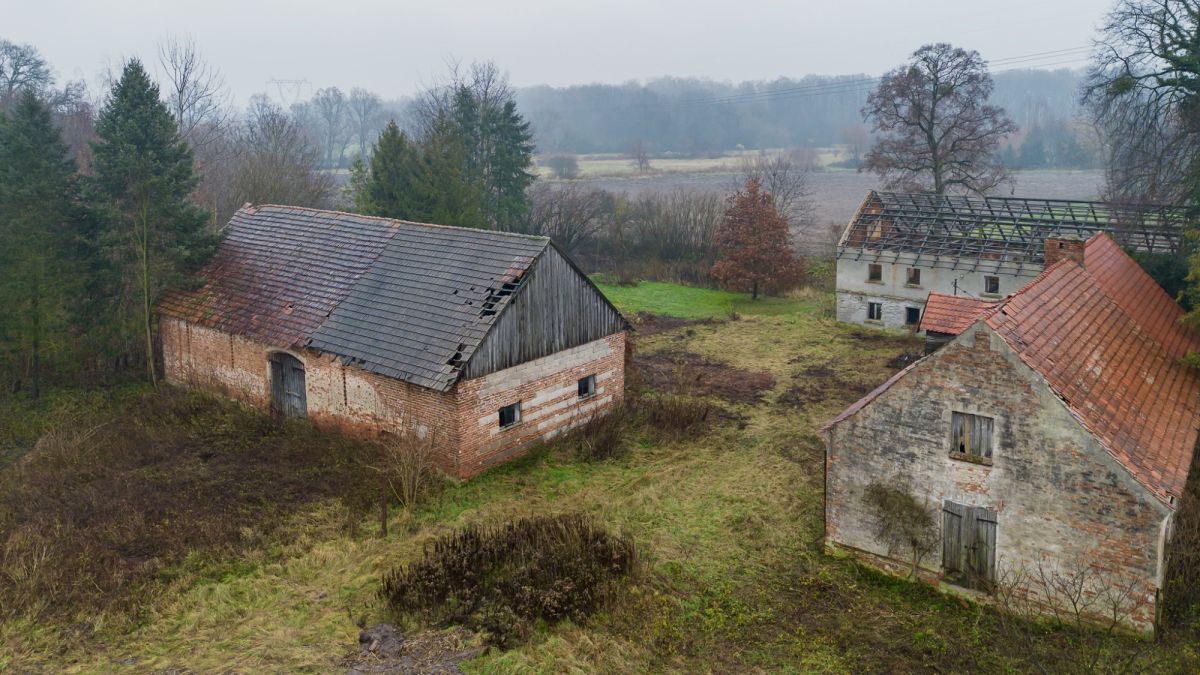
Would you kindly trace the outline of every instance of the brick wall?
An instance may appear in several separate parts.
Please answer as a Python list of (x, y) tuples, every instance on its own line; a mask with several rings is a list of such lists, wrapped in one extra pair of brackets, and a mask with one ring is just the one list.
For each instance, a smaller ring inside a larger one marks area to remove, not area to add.
[[(460, 475), (473, 475), (495, 464), (510, 458), (519, 450), (539, 438), (551, 438), (585, 422), (597, 413), (605, 412), (623, 397), (625, 333), (621, 333), (482, 377), (460, 382), (456, 390), (462, 427), (460, 433), (462, 447)], [(498, 409), (517, 401), (521, 401), (521, 422), (502, 430), (498, 424)], [(589, 375), (596, 376), (595, 395), (582, 399), (578, 397), (577, 380)]]
[[(448, 473), (465, 478), (516, 455), (540, 438), (551, 438), (612, 407), (624, 393), (624, 332), (479, 378), (462, 381), (451, 392), (439, 392), (343, 365), (332, 357), (301, 350), (284, 350), (304, 362), (308, 416), (317, 425), (367, 437), (410, 431), (424, 437), (431, 434), (443, 451), (439, 462)], [(165, 376), (172, 383), (207, 388), (264, 409), (270, 407), (270, 354), (280, 350), (252, 341), (165, 317), (161, 321)], [(498, 408), (518, 401), (522, 403), (522, 422), (504, 430), (498, 427)], [(577, 380), (587, 375), (596, 375), (596, 394), (581, 400), (577, 395)]]
[[(1036, 375), (985, 325), (977, 324), (917, 366), (858, 413), (831, 429), (827, 437), (826, 542), (873, 556), (888, 557), (887, 549), (875, 540), (863, 499), (864, 488), (874, 481), (905, 482), (935, 511), (940, 524), (942, 500), (995, 509), (998, 513), (996, 553), (997, 574), (1035, 570), (1039, 562), (1066, 570), (1081, 562), (1097, 566), (1097, 582), (1140, 580), (1144, 604), (1133, 621), (1139, 629), (1153, 625), (1155, 593), (1161, 582), (1161, 534), (1171, 511), (1139, 484), (1079, 423)], [(949, 454), (951, 413), (957, 411), (994, 417), (992, 466), (952, 459)], [(941, 573), (941, 548), (922, 563), (935, 576)]]

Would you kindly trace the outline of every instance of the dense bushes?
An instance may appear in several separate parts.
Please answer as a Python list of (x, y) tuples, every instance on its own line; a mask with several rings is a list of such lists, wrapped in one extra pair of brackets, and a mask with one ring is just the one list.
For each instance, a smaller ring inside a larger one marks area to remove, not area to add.
[(437, 540), (427, 547), (423, 559), (387, 573), (379, 594), (398, 615), (420, 618), (437, 625), (459, 624), (489, 633), (494, 644), (508, 647), (528, 634), (537, 620), (552, 623), (567, 619), (582, 620), (600, 608), (618, 588), (619, 580), (635, 571), (637, 560), (634, 544), (628, 536), (612, 534), (590, 517), (579, 513), (521, 519), (490, 527), (468, 526)]

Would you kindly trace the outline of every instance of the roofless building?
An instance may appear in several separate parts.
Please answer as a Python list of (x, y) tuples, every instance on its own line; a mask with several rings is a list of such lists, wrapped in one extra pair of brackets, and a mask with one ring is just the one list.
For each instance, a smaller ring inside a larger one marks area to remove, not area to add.
[[(1099, 202), (1022, 198), (948, 196), (870, 191), (842, 236), (837, 251), (837, 317), (839, 321), (889, 327), (918, 328), (930, 292), (996, 301), (1022, 287), (1067, 253), (1064, 248), (1079, 246), (1095, 234), (1105, 232), (1123, 247), (1150, 252), (1175, 252), (1179, 247), (1186, 216), (1182, 209), (1164, 206), (1128, 207)], [(1056, 240), (1051, 248), (1046, 240)]]

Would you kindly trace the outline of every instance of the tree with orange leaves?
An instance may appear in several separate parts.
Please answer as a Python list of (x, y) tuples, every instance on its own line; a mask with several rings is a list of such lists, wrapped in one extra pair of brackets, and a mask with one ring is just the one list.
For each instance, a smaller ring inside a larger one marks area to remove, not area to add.
[(718, 281), (731, 288), (750, 290), (753, 299), (757, 299), (760, 290), (778, 289), (793, 285), (802, 275), (802, 265), (795, 255), (791, 245), (787, 219), (776, 209), (772, 195), (762, 190), (759, 181), (751, 179), (745, 187), (730, 197), (723, 219), (715, 233), (715, 240), (719, 253), (718, 260), (713, 267), (712, 274)]

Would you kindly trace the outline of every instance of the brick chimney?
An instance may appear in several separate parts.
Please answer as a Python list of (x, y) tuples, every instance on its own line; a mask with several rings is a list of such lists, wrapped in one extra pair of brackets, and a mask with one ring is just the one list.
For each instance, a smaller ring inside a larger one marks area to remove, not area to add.
[(1056, 237), (1047, 237), (1044, 244), (1045, 248), (1044, 255), (1046, 269), (1060, 260), (1065, 259), (1073, 260), (1077, 265), (1084, 266), (1085, 241), (1080, 237), (1072, 235), (1065, 235)]

